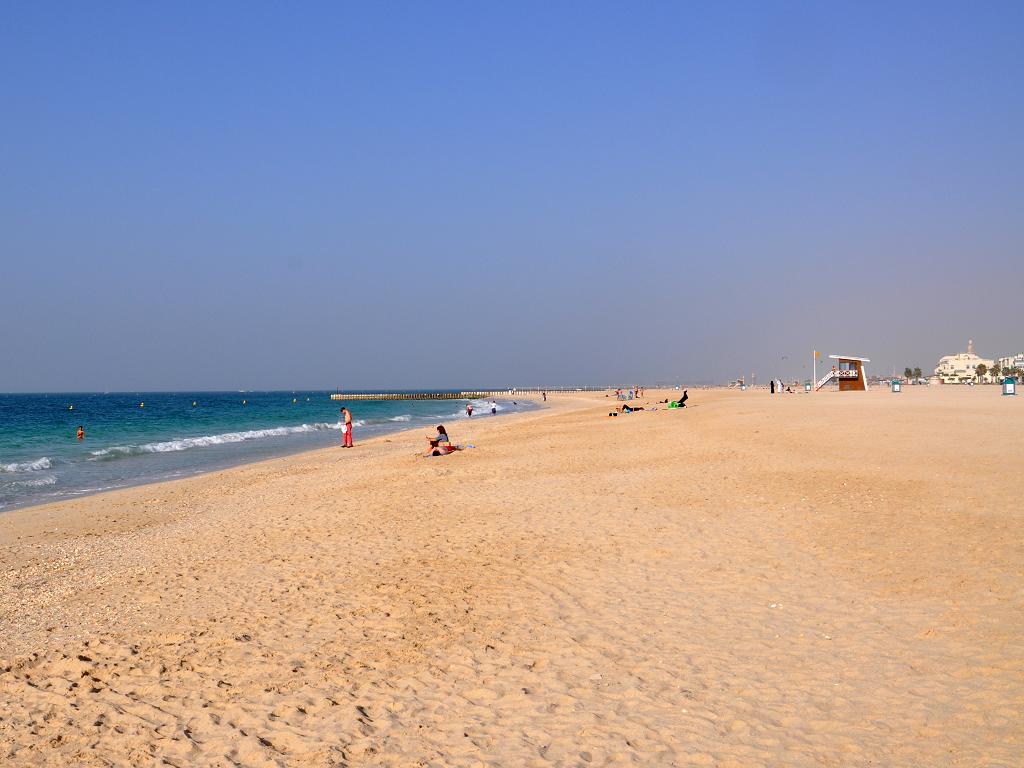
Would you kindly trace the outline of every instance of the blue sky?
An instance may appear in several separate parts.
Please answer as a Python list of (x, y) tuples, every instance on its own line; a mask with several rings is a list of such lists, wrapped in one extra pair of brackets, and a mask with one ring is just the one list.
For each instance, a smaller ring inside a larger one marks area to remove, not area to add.
[(991, 356), (1024, 350), (1021, 307), (1023, 241), (1024, 3), (372, 3), (224, 4), (8, 4), (0, 31), (0, 325), (0, 391), (65, 390), (450, 386), (720, 380), (755, 370), (760, 378), (805, 375), (812, 349), (870, 356), (877, 368), (930, 367), (974, 337), (978, 352)]

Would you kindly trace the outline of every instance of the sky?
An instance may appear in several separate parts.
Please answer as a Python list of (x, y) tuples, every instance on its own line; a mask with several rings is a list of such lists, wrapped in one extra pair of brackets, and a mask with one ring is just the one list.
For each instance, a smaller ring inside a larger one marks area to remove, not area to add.
[(489, 387), (722, 382), (753, 371), (759, 379), (809, 377), (812, 350), (870, 357), (869, 373), (934, 364), (973, 341), (987, 358), (1024, 351), (1024, 154), (1024, 2), (914, 2), (129, 3), (6, 3), (0, 36), (0, 391)]

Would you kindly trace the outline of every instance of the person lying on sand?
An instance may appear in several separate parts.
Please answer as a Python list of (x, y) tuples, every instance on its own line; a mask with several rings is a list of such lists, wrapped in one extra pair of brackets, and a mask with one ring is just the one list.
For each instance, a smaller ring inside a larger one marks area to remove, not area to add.
[(424, 455), (431, 456), (447, 455), (450, 447), (450, 440), (444, 425), (438, 425), (436, 429), (438, 433), (434, 436), (427, 436), (428, 447)]
[(474, 444), (456, 445), (451, 443), (444, 425), (437, 425), (437, 436), (427, 436), (428, 443), (428, 447), (424, 453), (419, 455), (426, 457), (444, 456), (454, 452), (476, 448)]
[(624, 404), (619, 408), (622, 413), (631, 413), (637, 411), (642, 411), (646, 409), (640, 406), (632, 407), (628, 405)]
[(452, 445), (444, 425), (437, 425), (437, 436), (427, 436), (428, 443), (428, 447), (423, 455), (428, 457), (433, 456), (443, 456), (456, 451), (462, 450), (462, 446)]

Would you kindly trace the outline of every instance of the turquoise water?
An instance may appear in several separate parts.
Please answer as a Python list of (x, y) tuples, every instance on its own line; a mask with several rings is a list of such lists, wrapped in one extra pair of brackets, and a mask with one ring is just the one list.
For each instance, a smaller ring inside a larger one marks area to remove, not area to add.
[[(0, 394), (0, 511), (137, 484), (186, 476), (234, 465), (341, 443), (339, 409), (344, 403), (330, 400), (330, 392), (222, 392), (216, 393)], [(463, 399), (427, 401), (355, 401), (349, 404), (354, 419), (354, 441), (421, 425), (425, 434), (432, 425), (444, 423), (458, 443), (472, 439)], [(522, 402), (498, 399), (498, 415), (535, 407)], [(473, 419), (491, 418), (489, 403), (477, 400)], [(85, 440), (75, 439), (78, 425), (85, 428)]]

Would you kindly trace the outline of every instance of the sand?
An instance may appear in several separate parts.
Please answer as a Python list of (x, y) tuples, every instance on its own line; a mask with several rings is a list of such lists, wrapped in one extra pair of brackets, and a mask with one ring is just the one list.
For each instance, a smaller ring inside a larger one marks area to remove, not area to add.
[(7, 766), (942, 766), (1018, 766), (1024, 763), (1024, 552), (1020, 523), (1024, 397), (1002, 398), (995, 387), (905, 388), (904, 392), (793, 394), (691, 390), (691, 408), (608, 418), (609, 401), (592, 395), (554, 397), (545, 412), (452, 425), (453, 439), (480, 447), (440, 460), (413, 456), (423, 443), (420, 431), (226, 471), (0, 515), (0, 764)]

